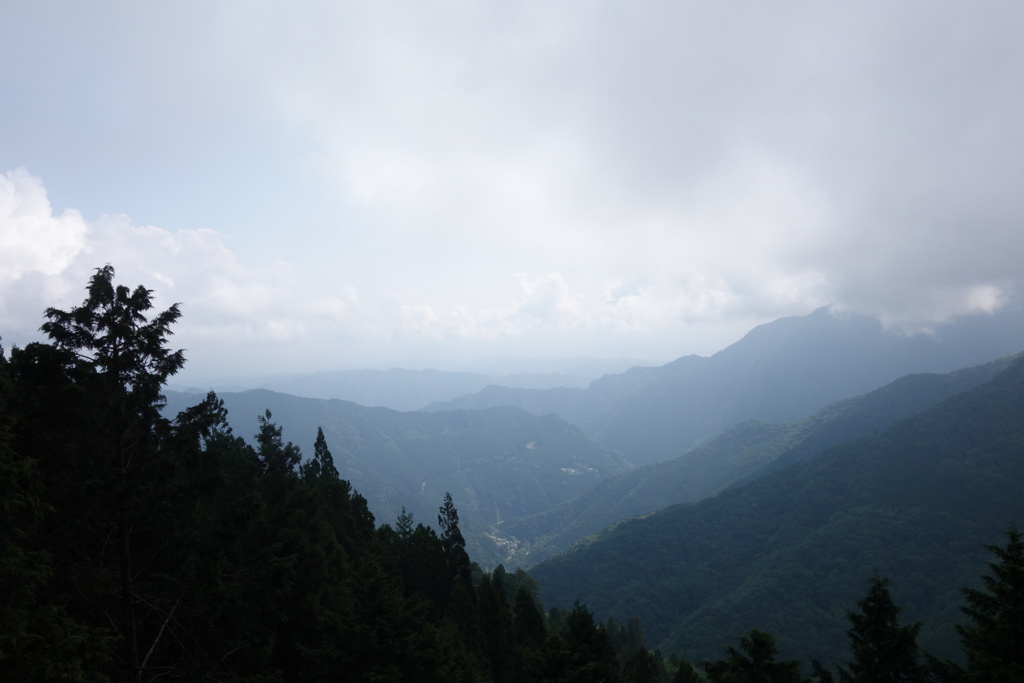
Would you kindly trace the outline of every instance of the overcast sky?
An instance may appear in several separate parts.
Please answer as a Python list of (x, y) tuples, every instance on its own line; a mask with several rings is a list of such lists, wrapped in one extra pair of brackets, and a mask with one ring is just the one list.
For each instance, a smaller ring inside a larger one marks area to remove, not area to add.
[(189, 351), (184, 378), (424, 364), (455, 366), (475, 356), (627, 356), (666, 361), (690, 353), (710, 354), (736, 340), (756, 324), (829, 304), (882, 315), (889, 321), (923, 321), (971, 310), (993, 310), (1019, 294), (1024, 260), (1024, 3), (1006, 1), (672, 2), (272, 2), (2, 2), (0, 12), (0, 330), (5, 348), (32, 340), (45, 307), (79, 305), (91, 270), (110, 262), (122, 283), (152, 287), (161, 307), (180, 301), (184, 312), (173, 343)]

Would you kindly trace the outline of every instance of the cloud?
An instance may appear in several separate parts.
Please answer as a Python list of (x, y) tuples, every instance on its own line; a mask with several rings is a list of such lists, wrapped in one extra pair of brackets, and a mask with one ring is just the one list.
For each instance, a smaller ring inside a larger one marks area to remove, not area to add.
[(269, 343), (276, 345), (303, 339), (311, 330), (307, 314), (330, 309), (333, 322), (344, 322), (344, 312), (358, 300), (353, 290), (342, 297), (321, 296), (307, 304), (293, 266), (279, 261), (260, 268), (243, 265), (225, 245), (220, 234), (210, 229), (170, 231), (156, 227), (136, 225), (125, 215), (107, 215), (89, 222), (72, 209), (55, 216), (41, 179), (20, 168), (0, 178), (0, 308), (4, 311), (5, 333), (10, 342), (23, 343), (37, 337), (44, 309), (50, 306), (67, 308), (82, 303), (84, 288), (94, 268), (110, 263), (116, 267), (118, 281), (133, 287), (141, 283), (155, 292), (154, 304), (158, 309), (180, 301), (185, 314), (177, 330), (176, 342), (216, 341), (222, 344)]
[[(6, 317), (17, 307), (75, 303), (90, 268), (110, 260), (129, 281), (145, 282), (187, 307), (180, 336), (192, 345), (219, 344), (234, 358), (262, 344), (265, 357), (308, 343), (300, 360), (339, 353), (477, 340), (542, 354), (557, 337), (587, 344), (614, 338), (626, 354), (639, 355), (653, 337), (686, 339), (810, 310), (829, 303), (904, 321), (940, 319), (962, 311), (991, 311), (1021, 293), (1024, 197), (1016, 186), (1024, 173), (1024, 97), (1018, 76), (1024, 68), (1024, 5), (865, 1), (775, 6), (758, 2), (690, 3), (527, 2), (513, 4), (305, 2), (294, 5), (229, 1), (149, 11), (110, 11), (102, 22), (87, 11), (1, 29), (0, 52), (25, 66), (0, 78), (15, 95), (0, 121), (29, 162), (76, 210), (53, 210), (39, 181), (6, 174), (4, 208), (25, 203), (42, 239), (0, 252), (0, 275), (22, 298), (3, 295)], [(46, 30), (60, 35), (54, 47), (82, 53), (80, 61), (28, 49)], [(22, 83), (59, 82), (60, 99)]]
[(3, 226), (0, 236), (0, 287), (7, 286), (29, 274), (50, 276), (60, 274), (84, 248), (87, 226), (78, 211), (67, 210), (58, 216), (54, 215), (41, 180), (31, 175), (22, 167), (0, 176), (0, 222)]
[[(492, 277), (557, 272), (591, 290), (602, 281), (654, 276), (663, 291), (678, 283), (715, 282), (715, 294), (700, 296), (683, 286), (672, 295), (682, 317), (721, 316), (723, 304), (736, 315), (793, 313), (833, 301), (874, 310), (911, 311), (922, 305), (961, 310), (975, 300), (966, 293), (980, 287), (1003, 288), (1022, 238), (1009, 232), (1024, 210), (1009, 181), (1024, 172), (1020, 156), (1005, 152), (1024, 143), (1022, 101), (1014, 75), (1024, 63), (1015, 35), (1022, 12), (1006, 8), (983, 12), (953, 3), (893, 5), (877, 2), (780, 9), (756, 3), (652, 3), (627, 9), (601, 2), (498, 7), (443, 3), (429, 10), (317, 4), (304, 13), (263, 5), (235, 46), (242, 54), (255, 55), (255, 45), (274, 45), (253, 68), (266, 73), (265, 92), (277, 95), (281, 114), (322, 142), (321, 167), (334, 177), (346, 201), (369, 212), (377, 228), (442, 264), (493, 259)], [(471, 286), (465, 278), (436, 293), (458, 307), (451, 290)], [(448, 280), (457, 279), (465, 268), (449, 268)]]

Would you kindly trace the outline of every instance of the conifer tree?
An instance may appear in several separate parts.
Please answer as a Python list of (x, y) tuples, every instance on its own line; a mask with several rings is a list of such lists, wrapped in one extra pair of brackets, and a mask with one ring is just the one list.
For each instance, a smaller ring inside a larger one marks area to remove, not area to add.
[(259, 430), (256, 436), (258, 455), (263, 468), (264, 472), (273, 477), (282, 477), (292, 474), (301, 461), (301, 454), (298, 448), (290, 442), (284, 443), (282, 437), (282, 428), (273, 423), (271, 411), (267, 409), (264, 415), (258, 416)]
[(564, 626), (560, 634), (568, 648), (569, 657), (567, 662), (566, 679), (577, 681), (605, 681), (610, 682), (619, 680), (619, 668), (614, 648), (605, 628), (595, 623), (593, 613), (578, 600), (566, 617)]
[(858, 602), (859, 612), (847, 611), (847, 617), (851, 624), (848, 634), (854, 658), (846, 667), (840, 667), (840, 677), (842, 681), (853, 683), (876, 683), (914, 681), (921, 680), (925, 674), (918, 662), (919, 651), (916, 641), (920, 623), (901, 626), (898, 620), (900, 609), (894, 604), (888, 589), (888, 580), (875, 575), (870, 580), (870, 588), (867, 596)]
[(537, 605), (535, 599), (526, 586), (520, 585), (515, 596), (514, 617), (517, 642), (526, 648), (539, 649), (543, 643), (546, 636), (546, 629), (543, 616)]
[(800, 661), (778, 661), (774, 637), (767, 633), (753, 629), (745, 636), (741, 637), (739, 650), (730, 646), (726, 649), (728, 659), (703, 664), (712, 681), (741, 681), (745, 683), (801, 683), (800, 668)]
[(317, 436), (314, 445), (314, 461), (318, 463), (321, 476), (329, 478), (338, 478), (339, 473), (335, 466), (333, 457), (328, 447), (322, 428), (318, 426), (317, 431)]
[(689, 662), (684, 660), (685, 661), (680, 661), (677, 669), (671, 683), (698, 683), (701, 679), (697, 672)]
[(169, 422), (159, 414), (164, 401), (160, 391), (165, 382), (182, 367), (185, 361), (183, 350), (171, 351), (166, 345), (172, 326), (181, 315), (177, 303), (148, 319), (153, 292), (140, 285), (133, 290), (113, 282), (115, 270), (109, 265), (97, 269), (89, 282), (85, 302), (69, 311), (49, 307), (42, 329), (63, 356), (68, 371), (88, 394), (93, 442), (101, 471), (97, 475), (109, 475), (96, 493), (111, 504), (97, 516), (113, 521), (113, 549), (104, 549), (100, 555), (115, 558), (119, 580), (118, 601), (120, 615), (113, 619), (123, 643), (123, 665), (128, 680), (139, 682), (147, 650), (153, 647), (140, 643), (138, 622), (137, 557), (132, 548), (134, 523), (146, 485), (145, 472), (159, 448), (160, 440), (169, 434)]
[(12, 387), (8, 374), (8, 363), (0, 346), (0, 584), (3, 588), (3, 597), (0, 601), (0, 680), (10, 681), (58, 679), (76, 681), (100, 680), (104, 677), (97, 668), (109, 655), (110, 639), (73, 620), (60, 604), (48, 604), (39, 598), (52, 576), (50, 554), (45, 550), (32, 547), (44, 510), (41, 482), (36, 461), (17, 452), (14, 445), (14, 419), (11, 407)]
[(661, 683), (663, 669), (655, 655), (643, 647), (634, 650), (632, 654), (627, 658), (622, 668), (622, 683)]
[(1024, 680), (1024, 537), (1014, 525), (1006, 531), (1007, 541), (1005, 547), (993, 545), (987, 547), (996, 557), (996, 561), (989, 563), (990, 574), (982, 577), (984, 589), (963, 588), (966, 604), (960, 609), (970, 620), (969, 624), (958, 626), (968, 664), (968, 679), (974, 681), (999, 681)]
[(466, 542), (459, 528), (459, 517), (452, 498), (451, 494), (446, 492), (442, 505), (439, 510), (438, 521), (440, 532), (439, 536), (450, 574), (455, 580), (468, 585), (470, 578), (470, 561), (465, 549)]

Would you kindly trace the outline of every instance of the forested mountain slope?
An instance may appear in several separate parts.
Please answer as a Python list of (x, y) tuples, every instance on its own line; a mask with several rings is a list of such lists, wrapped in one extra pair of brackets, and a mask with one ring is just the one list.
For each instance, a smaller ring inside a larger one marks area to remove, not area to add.
[(282, 438), (281, 429), (268, 419), (260, 420), (254, 446), (231, 434), (223, 404), (213, 393), (171, 417), (161, 413), (163, 385), (184, 365), (184, 352), (168, 348), (167, 339), (180, 314), (176, 305), (153, 315), (150, 290), (114, 285), (112, 266), (96, 269), (83, 305), (67, 311), (48, 308), (43, 329), (50, 341), (0, 352), (0, 678), (4, 682), (68, 681), (87, 682), (225, 681), (252, 683), (375, 681), (446, 683), (617, 680), (636, 660), (658, 672), (665, 665), (645, 649), (637, 630), (598, 625), (585, 607), (545, 616), (536, 599), (537, 586), (524, 572), (481, 572), (469, 559), (456, 505), (446, 493), (436, 509), (437, 531), (404, 515), (379, 527), (361, 495), (340, 477), (326, 439), (318, 431), (309, 459)]
[[(419, 521), (432, 523), (439, 498), (451, 491), (460, 509), (469, 552), (473, 559), (489, 567), (508, 560), (514, 550), (491, 531), (494, 525), (548, 509), (584, 491), (600, 479), (629, 469), (623, 458), (594, 445), (579, 429), (552, 415), (538, 417), (510, 407), (447, 413), (399, 412), (383, 408), (367, 408), (347, 401), (299, 398), (265, 390), (221, 394), (234, 432), (250, 440), (257, 430), (257, 416), (269, 409), (275, 422), (283, 427), (285, 439), (293, 439), (305, 453), (312, 453), (312, 439), (322, 427), (341, 475), (365, 496), (374, 515), (383, 522), (396, 519), (404, 506)], [(167, 413), (172, 415), (202, 398), (196, 395), (167, 392)]]
[[(416, 410), (434, 402), (449, 400), (477, 392), (491, 385), (537, 389), (547, 389), (559, 387), (582, 387), (608, 372), (620, 372), (638, 362), (627, 359), (563, 359), (558, 366), (559, 370), (542, 371), (493, 373), (394, 368), (383, 370), (372, 369), (328, 371), (296, 375), (237, 378), (212, 382), (212, 388), (219, 393), (264, 389), (301, 397), (348, 400), (366, 406), (391, 408), (397, 410)], [(191, 393), (197, 390), (172, 384), (170, 389)], [(542, 368), (544, 363), (535, 361)]]
[(874, 318), (822, 308), (807, 316), (783, 318), (755, 328), (741, 340), (708, 358), (688, 356), (658, 368), (636, 368), (624, 374), (595, 380), (587, 389), (519, 390), (492, 387), (476, 395), (429, 406), (428, 410), (514, 405), (535, 414), (554, 413), (577, 425), (603, 446), (620, 452), (636, 465), (643, 465), (676, 457), (738, 423), (751, 419), (775, 422), (799, 421), (829, 403), (870, 391), (907, 374), (949, 371), (982, 363), (1017, 352), (1024, 337), (1024, 311), (1009, 308), (992, 315), (967, 315), (937, 326), (927, 334), (909, 335), (886, 329)]
[(1012, 362), (1012, 356), (983, 365), (943, 374), (919, 374), (906, 376), (875, 391), (831, 404), (798, 423), (744, 422), (725, 431), (713, 440), (671, 460), (642, 467), (601, 481), (580, 495), (551, 509), (508, 524), (504, 531), (530, 547), (523, 562), (534, 565), (584, 537), (623, 520), (675, 504), (696, 502), (743, 480), (755, 478), (771, 470), (812, 456), (833, 446), (879, 432), (891, 424), (992, 378)]
[(545, 390), (492, 385), (477, 393), (442, 402), (436, 402), (423, 409), (428, 412), (473, 409), (511, 405), (521, 408), (533, 414), (556, 414), (589, 433), (599, 430), (612, 412), (621, 404), (651, 386), (668, 382), (684, 382), (694, 377), (697, 370), (708, 362), (707, 358), (691, 355), (659, 367), (634, 367), (622, 373), (606, 375), (590, 383), (587, 388), (562, 387)]
[(798, 652), (830, 662), (847, 658), (842, 616), (875, 572), (892, 579), (893, 593), (907, 621), (923, 620), (920, 643), (939, 658), (957, 656), (954, 621), (959, 619), (960, 586), (977, 584), (977, 573), (987, 560), (984, 545), (1014, 521), (1024, 520), (1024, 358), (1016, 358), (1006, 369), (988, 381), (894, 425), (877, 436), (849, 443), (693, 505), (680, 505), (615, 526), (593, 542), (538, 565), (530, 571), (542, 584), (547, 604), (569, 604), (578, 599), (590, 605), (599, 617), (640, 618), (651, 641), (666, 651), (677, 651), (688, 659), (716, 658), (723, 644), (754, 628), (775, 634), (782, 656)]

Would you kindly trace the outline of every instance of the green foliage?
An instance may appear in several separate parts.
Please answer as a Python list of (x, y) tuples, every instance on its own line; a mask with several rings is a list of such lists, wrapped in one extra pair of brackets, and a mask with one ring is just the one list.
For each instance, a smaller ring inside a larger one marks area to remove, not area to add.
[(693, 666), (689, 662), (681, 661), (677, 665), (676, 672), (672, 679), (672, 683), (697, 683), (701, 680), (699, 675)]
[(888, 589), (888, 581), (876, 575), (871, 578), (869, 593), (857, 603), (859, 611), (847, 611), (847, 617), (851, 624), (848, 635), (854, 660), (840, 670), (840, 679), (845, 682), (856, 683), (879, 683), (923, 680), (924, 675), (918, 661), (917, 635), (920, 629), (920, 623), (901, 626), (898, 621), (899, 609), (893, 602)]
[[(38, 344), (13, 356), (16, 382), (31, 408), (26, 412), (24, 427), (31, 431), (42, 428), (44, 415), (32, 409), (45, 410), (45, 419), (74, 445), (44, 437), (39, 442), (25, 438), (29, 457), (45, 457), (44, 485), (67, 484), (66, 475), (75, 476), (79, 496), (50, 500), (59, 520), (74, 515), (77, 522), (62, 529), (69, 532), (66, 552), (71, 550), (75, 565), (58, 562), (58, 569), (74, 565), (74, 570), (57, 572), (56, 582), (74, 584), (83, 604), (104, 605), (106, 620), (121, 641), (120, 668), (127, 680), (138, 681), (164, 629), (156, 627), (153, 647), (144, 650), (150, 624), (170, 619), (156, 593), (149, 593), (150, 579), (156, 580), (156, 561), (137, 552), (151, 530), (143, 520), (156, 515), (161, 500), (151, 497), (148, 485), (165, 454), (164, 445), (170, 433), (170, 422), (160, 414), (162, 384), (185, 364), (183, 352), (165, 348), (172, 324), (181, 316), (177, 304), (148, 318), (153, 292), (140, 286), (133, 290), (113, 283), (113, 267), (98, 268), (88, 283), (86, 301), (71, 310), (48, 309), (42, 329), (53, 343), (49, 350)], [(54, 412), (49, 393), (55, 389), (67, 401), (61, 408), (76, 415), (71, 421)], [(42, 386), (32, 383), (32, 376), (47, 378)], [(54, 466), (63, 470), (57, 476), (49, 477)]]
[(470, 576), (470, 561), (465, 549), (466, 543), (459, 527), (459, 516), (450, 493), (446, 493), (437, 518), (440, 531), (439, 538), (450, 578), (456, 582), (468, 583)]
[[(368, 507), (379, 520), (394, 520), (403, 508), (431, 525), (444, 492), (451, 492), (458, 502), (461, 529), (469, 555), (487, 569), (502, 564), (511, 568), (527, 556), (528, 547), (506, 536), (504, 529), (516, 519), (547, 509), (578, 494), (605, 477), (627, 471), (630, 467), (620, 455), (599, 448), (576, 428), (555, 416), (534, 416), (510, 407), (452, 413), (400, 412), (382, 408), (370, 408), (344, 401), (301, 398), (262, 390), (221, 394), (230, 412), (229, 419), (237, 434), (251, 433), (251, 416), (268, 410), (304, 454), (316, 453), (314, 438), (320, 428), (330, 445), (334, 467), (367, 501)], [(202, 397), (168, 392), (167, 414), (174, 415)]]
[(301, 454), (298, 448), (290, 442), (284, 444), (282, 438), (282, 428), (271, 422), (272, 415), (269, 409), (264, 414), (257, 417), (259, 430), (256, 436), (257, 452), (263, 471), (270, 476), (279, 478), (292, 474), (301, 461)]
[(47, 509), (37, 461), (20, 453), (15, 446), (17, 430), (13, 388), (9, 375), (8, 361), (0, 347), (0, 586), (4, 587), (3, 598), (0, 602), (0, 679), (13, 681), (32, 680), (106, 681), (101, 666), (110, 656), (111, 640), (103, 630), (90, 628), (72, 618), (62, 604), (47, 601), (44, 596), (52, 584), (53, 570), (51, 554), (38, 538)]
[[(620, 621), (599, 622), (582, 602), (544, 614), (537, 580), (521, 569), (484, 572), (470, 561), (459, 511), (450, 492), (440, 502), (437, 531), (421, 524), (403, 507), (393, 527), (377, 526), (366, 499), (341, 477), (324, 430), (316, 425), (312, 459), (305, 462), (266, 409), (259, 415), (253, 444), (233, 435), (225, 402), (212, 393), (170, 416), (161, 413), (163, 384), (185, 361), (166, 346), (178, 307), (150, 316), (151, 292), (113, 285), (113, 268), (105, 267), (91, 278), (85, 303), (67, 312), (49, 308), (44, 328), (52, 342), (0, 353), (0, 586), (0, 678), (7, 680), (405, 681), (530, 682), (593, 681), (799, 681), (798, 662), (778, 660), (780, 646), (818, 652), (815, 640), (754, 630), (703, 671), (648, 650), (637, 614), (654, 613), (660, 640), (695, 639), (694, 631), (665, 634), (664, 619), (673, 612), (696, 614), (709, 639), (749, 615), (745, 605), (768, 606), (779, 620), (823, 631), (841, 620), (821, 595), (842, 599), (850, 592), (834, 588), (869, 557), (885, 570), (900, 565), (920, 600), (934, 595), (929, 586), (948, 577), (934, 567), (971, 565), (964, 545), (987, 525), (942, 502), (986, 501), (991, 519), (1012, 509), (1004, 494), (1021, 477), (1009, 454), (1020, 455), (1022, 386), (1020, 363), (976, 393), (854, 448), (841, 449), (794, 472), (707, 503), (624, 525), (608, 535), (624, 544), (618, 553), (599, 542), (577, 553), (588, 561), (572, 580), (579, 586), (597, 580), (614, 590)], [(961, 630), (972, 680), (1002, 680), (1019, 675), (1023, 542), (1012, 527), (982, 588), (965, 590), (967, 623)], [(902, 627), (884, 581), (877, 579), (851, 619), (852, 678), (878, 680), (905, 669), (919, 627)], [(958, 669), (930, 662), (931, 672), (955, 678)], [(444, 417), (446, 428), (480, 417)], [(636, 578), (662, 576), (656, 591)], [(339, 463), (352, 462), (352, 452), (339, 448)], [(510, 442), (525, 433), (506, 424)], [(807, 603), (818, 603), (816, 616), (807, 621)], [(940, 563), (932, 551), (940, 545), (948, 552)], [(716, 581), (739, 588), (723, 595)], [(902, 555), (886, 556), (885, 549), (899, 545)], [(813, 677), (831, 680), (819, 664)], [(563, 443), (579, 443), (570, 429)], [(620, 571), (633, 580), (617, 585)]]
[(152, 307), (152, 291), (140, 286), (133, 290), (113, 283), (114, 269), (109, 265), (96, 270), (87, 287), (88, 296), (82, 305), (68, 311), (52, 308), (45, 310), (48, 321), (41, 327), (57, 348), (71, 351), (94, 372), (105, 377), (120, 388), (140, 407), (152, 407), (159, 399), (160, 390), (167, 379), (181, 369), (185, 361), (183, 350), (171, 351), (166, 348), (167, 337), (171, 334), (171, 326), (180, 316), (179, 306), (175, 304), (148, 320), (145, 313)]
[(969, 681), (995, 681), (1024, 680), (1024, 537), (1014, 525), (1006, 532), (1007, 542), (1005, 546), (989, 545), (988, 550), (996, 556), (996, 560), (988, 564), (990, 573), (982, 577), (983, 589), (963, 588), (966, 605), (960, 609), (970, 622), (958, 627), (967, 657)]
[(572, 610), (567, 613), (561, 626), (554, 634), (547, 648), (546, 674), (555, 680), (576, 681), (619, 681), (619, 669), (614, 648), (606, 630), (595, 622), (593, 613), (585, 606), (576, 601)]
[(641, 646), (633, 651), (622, 667), (622, 683), (659, 683), (662, 678), (662, 667), (661, 663), (654, 654)]
[(745, 636), (741, 637), (739, 650), (730, 646), (726, 650), (728, 658), (714, 662), (704, 662), (703, 666), (712, 681), (726, 683), (802, 683), (799, 661), (776, 661), (777, 651), (774, 638), (769, 634), (753, 629)]
[[(7, 590), (0, 605), (0, 676), (5, 680), (165, 680), (302, 681), (367, 680), (449, 681), (526, 680), (542, 659), (547, 630), (533, 600), (538, 589), (524, 576), (500, 572), (474, 583), (457, 512), (450, 494), (441, 505), (441, 536), (403, 515), (396, 532), (376, 525), (365, 500), (339, 474), (322, 429), (317, 429), (313, 458), (300, 468), (301, 455), (266, 410), (259, 417), (254, 447), (232, 434), (224, 402), (212, 393), (170, 419), (160, 413), (162, 383), (184, 362), (181, 353), (165, 349), (177, 307), (147, 319), (151, 293), (113, 285), (110, 267), (96, 271), (85, 304), (68, 312), (49, 309), (45, 328), (54, 342), (14, 350), (11, 361), (0, 355), (0, 579)], [(514, 612), (507, 601), (505, 578), (532, 603)]]
[(745, 421), (789, 422), (801, 419), (829, 403), (867, 392), (915, 371), (945, 372), (1020, 351), (1019, 310), (1007, 315), (969, 316), (969, 324), (941, 326), (934, 335), (903, 335), (884, 329), (875, 317), (835, 312), (823, 307), (807, 316), (783, 318), (751, 330), (743, 339), (710, 357), (686, 356), (660, 367), (636, 367), (623, 374), (603, 377), (583, 390), (566, 389), (534, 391), (496, 387), (431, 409), (462, 410), (493, 406), (518, 406), (536, 415), (555, 414), (580, 427), (601, 445), (621, 453), (637, 466), (674, 459), (694, 446), (709, 442), (724, 430)]
[(812, 656), (828, 662), (849, 660), (851, 654), (841, 622), (845, 609), (859, 598), (856, 587), (873, 571), (891, 578), (905, 593), (901, 599), (910, 620), (921, 621), (920, 647), (941, 658), (957, 659), (961, 654), (953, 623), (959, 598), (956, 587), (969, 584), (984, 556), (975, 539), (993, 537), (1022, 512), (1019, 482), (1024, 481), (1024, 421), (1024, 358), (1017, 357), (992, 379), (895, 425), (873, 437), (847, 444), (696, 504), (675, 506), (613, 527), (591, 542), (530, 569), (542, 586), (545, 603), (565, 606), (578, 598), (607, 619), (640, 618), (653, 645), (692, 660), (715, 657), (724, 641), (755, 624), (774, 635), (782, 656)]
[(602, 480), (578, 496), (547, 511), (506, 523), (506, 533), (530, 543), (529, 559), (533, 565), (586, 537), (629, 518), (645, 515), (670, 505), (695, 502), (785, 466), (813, 457), (834, 446), (877, 433), (898, 421), (991, 379), (1010, 364), (1009, 358), (941, 375), (924, 374), (907, 376), (869, 393), (830, 404), (797, 423), (773, 424), (757, 421), (745, 421), (677, 457)]

